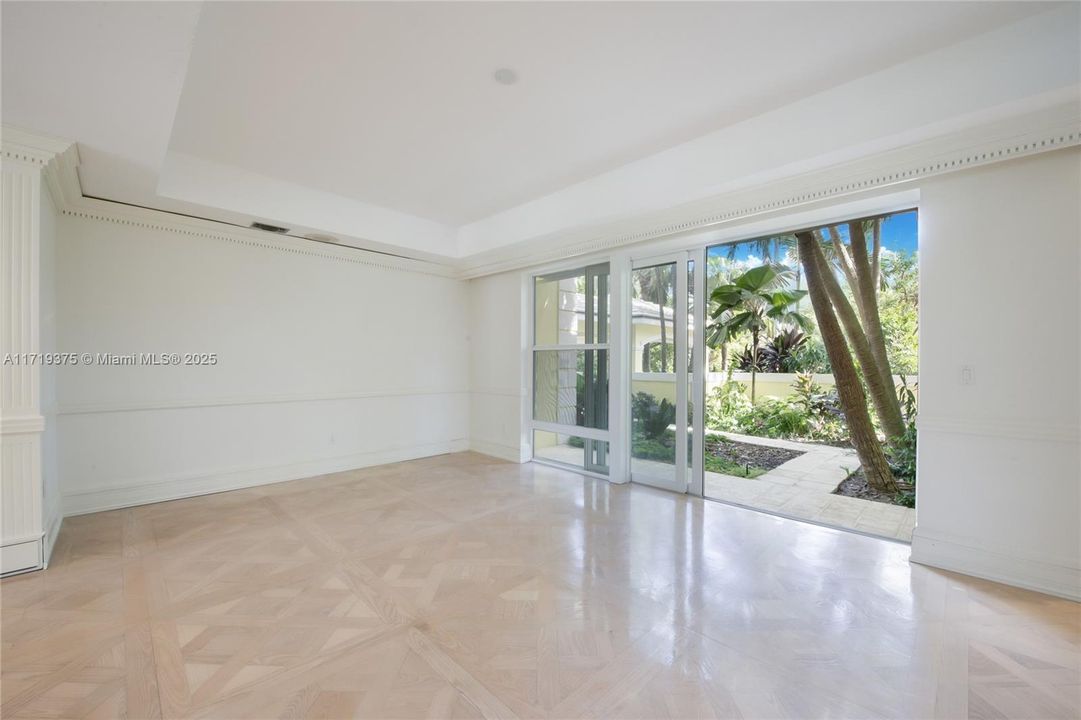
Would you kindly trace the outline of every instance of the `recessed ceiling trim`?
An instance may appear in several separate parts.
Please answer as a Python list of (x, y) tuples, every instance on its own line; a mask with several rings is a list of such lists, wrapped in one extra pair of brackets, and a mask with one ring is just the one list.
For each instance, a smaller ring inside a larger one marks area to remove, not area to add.
[[(1081, 109), (1074, 104), (1040, 113), (1045, 122), (1030, 116), (949, 135), (934, 142), (924, 142), (800, 176), (682, 206), (597, 226), (538, 238), (470, 257), (461, 264), (460, 277), (472, 278), (561, 261), (572, 257), (591, 255), (653, 241), (687, 235), (817, 203), (840, 200), (850, 196), (909, 183), (913, 181), (1041, 153), (1081, 146)], [(1074, 117), (1063, 122), (1063, 113)]]

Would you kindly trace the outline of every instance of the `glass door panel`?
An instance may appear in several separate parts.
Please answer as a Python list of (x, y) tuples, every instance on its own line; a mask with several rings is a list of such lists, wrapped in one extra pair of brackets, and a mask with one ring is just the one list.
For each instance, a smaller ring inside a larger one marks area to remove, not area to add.
[(687, 488), (688, 429), (687, 378), (688, 363), (687, 322), (687, 268), (685, 256), (636, 263), (631, 274), (631, 394), (630, 403), (631, 429), (630, 468), (633, 481), (682, 492)]
[(608, 474), (609, 438), (608, 434), (609, 340), (609, 268), (605, 263), (583, 268), (534, 277), (533, 410), (534, 459), (567, 465), (602, 474)]

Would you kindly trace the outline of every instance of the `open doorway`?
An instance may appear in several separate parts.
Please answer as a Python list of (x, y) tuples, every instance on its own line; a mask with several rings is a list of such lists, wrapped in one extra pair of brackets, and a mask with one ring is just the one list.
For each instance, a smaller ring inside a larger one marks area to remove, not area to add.
[(706, 253), (707, 318), (704, 387), (703, 493), (710, 498), (815, 522), (910, 542), (915, 518), (915, 428), (918, 397), (918, 238), (916, 209), (710, 247)]

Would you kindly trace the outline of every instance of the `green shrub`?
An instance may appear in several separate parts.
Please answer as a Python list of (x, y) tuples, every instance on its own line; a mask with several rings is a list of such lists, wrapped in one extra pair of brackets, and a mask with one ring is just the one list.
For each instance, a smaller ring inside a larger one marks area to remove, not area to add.
[(705, 426), (714, 430), (734, 432), (738, 431), (739, 425), (738, 419), (751, 409), (751, 403), (746, 393), (747, 389), (745, 384), (731, 379), (732, 372), (730, 369), (727, 381), (713, 390), (706, 399), (705, 416)]
[(671, 442), (671, 434), (669, 433), (667, 438), (652, 438), (636, 433), (632, 439), (632, 456), (639, 459), (655, 460), (665, 462), (675, 462), (675, 451), (674, 442)]
[(645, 392), (638, 392), (632, 396), (632, 417), (634, 421), (634, 431), (638, 432), (647, 437), (658, 438), (662, 436), (675, 421), (676, 407), (666, 399), (662, 399), (659, 404), (653, 395)]
[(813, 381), (813, 375), (800, 375), (794, 383), (795, 393), (786, 399), (763, 397), (753, 407), (746, 395), (746, 385), (730, 380), (712, 391), (707, 399), (706, 412), (706, 426), (713, 430), (727, 431), (772, 438), (803, 439), (825, 442), (838, 442), (847, 439), (847, 429), (835, 390), (827, 390)]
[(917, 434), (916, 428), (917, 400), (916, 387), (909, 385), (906, 378), (902, 375), (902, 385), (898, 390), (900, 403), (905, 420), (905, 433), (887, 448), (887, 453), (891, 468), (898, 479), (914, 487), (916, 480), (916, 456)]
[(805, 437), (809, 429), (808, 417), (800, 405), (774, 397), (763, 397), (752, 408), (737, 419), (737, 424), (741, 433), (771, 438)]
[(832, 373), (832, 368), (824, 345), (819, 337), (814, 336), (811, 341), (803, 344), (796, 350), (789, 362), (789, 372)]

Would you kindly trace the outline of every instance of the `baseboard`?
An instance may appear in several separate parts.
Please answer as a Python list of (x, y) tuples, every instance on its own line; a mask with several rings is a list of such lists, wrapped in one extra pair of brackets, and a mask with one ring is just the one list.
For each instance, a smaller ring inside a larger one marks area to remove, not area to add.
[(40, 536), (22, 541), (9, 542), (0, 548), (0, 576), (6, 577), (13, 575), (42, 569), (42, 540)]
[(469, 443), (469, 449), (476, 452), (516, 463), (521, 463), (527, 461), (522, 456), (522, 452), (521, 448), (475, 439), (471, 439)]
[(43, 560), (43, 567), (48, 567), (55, 544), (60, 531), (64, 516), (59, 507), (56, 511), (48, 525), (44, 539)]
[(914, 531), (910, 560), (917, 563), (1081, 602), (1081, 568), (1014, 556), (962, 544), (953, 539), (934, 535), (918, 528)]
[(234, 469), (203, 474), (163, 478), (149, 478), (120, 485), (64, 494), (64, 517), (148, 504), (306, 478), (320, 475), (468, 450), (468, 442), (462, 438), (443, 442), (366, 452), (328, 458), (322, 458), (281, 465)]

